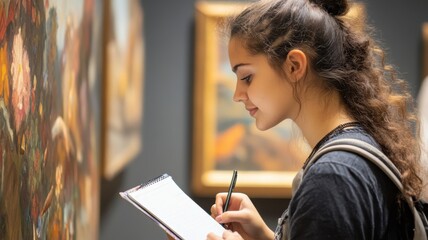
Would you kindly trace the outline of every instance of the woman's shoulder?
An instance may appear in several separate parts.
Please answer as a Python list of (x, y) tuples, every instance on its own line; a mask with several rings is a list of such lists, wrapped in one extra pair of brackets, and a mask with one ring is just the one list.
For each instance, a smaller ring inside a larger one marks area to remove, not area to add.
[[(378, 167), (370, 161), (355, 153), (337, 150), (329, 152), (321, 156), (308, 170), (304, 176), (310, 178), (316, 175), (325, 175), (334, 176), (337, 178), (341, 178), (345, 181), (358, 181), (370, 186), (377, 186), (379, 181), (386, 182), (386, 177)], [(357, 127), (357, 128), (346, 129), (346, 130), (328, 140), (325, 144), (331, 141), (338, 139), (350, 138), (364, 141), (379, 149), (380, 149), (379, 145), (376, 142), (370, 135), (361, 128)]]
[[(399, 229), (394, 227), (388, 230), (389, 221), (397, 215), (393, 212), (397, 207), (396, 194), (398, 193), (396, 187), (382, 171), (370, 161), (354, 153), (343, 151), (332, 151), (323, 155), (308, 169), (303, 177), (300, 185), (290, 203), (290, 217), (295, 221), (305, 222), (309, 219), (316, 218), (317, 222), (321, 222), (326, 224), (317, 227), (313, 231), (321, 230), (342, 237), (337, 239), (343, 239), (343, 236), (353, 236), (357, 239), (363, 239), (370, 236), (380, 240), (389, 230), (393, 237)], [(342, 138), (350, 138), (362, 140), (378, 148), (379, 146), (370, 135), (360, 128), (354, 128), (346, 130), (327, 140), (327, 142)], [(346, 219), (346, 221), (338, 221), (338, 219)], [(338, 231), (337, 227), (346, 231)], [(355, 226), (362, 226), (356, 229)]]
[[(355, 153), (344, 151), (338, 151), (334, 150), (323, 155), (307, 169), (303, 177), (300, 185), (296, 193), (297, 198), (310, 195), (317, 195), (317, 197), (307, 201), (322, 202), (326, 199), (336, 199), (335, 202), (344, 208), (346, 208), (358, 202), (364, 203), (366, 209), (382, 209), (385, 204), (386, 199), (392, 198), (396, 193), (396, 188), (385, 174), (372, 162)], [(342, 138), (352, 138), (361, 140), (371, 144), (376, 147), (378, 146), (371, 136), (362, 130), (353, 128), (345, 131), (331, 138), (327, 142)]]

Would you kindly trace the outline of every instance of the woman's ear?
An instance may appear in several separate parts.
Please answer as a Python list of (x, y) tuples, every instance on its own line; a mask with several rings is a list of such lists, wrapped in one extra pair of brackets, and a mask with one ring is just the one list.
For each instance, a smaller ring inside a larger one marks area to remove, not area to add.
[(291, 81), (298, 81), (303, 78), (306, 74), (307, 68), (307, 63), (308, 65), (306, 54), (302, 51), (298, 49), (292, 49), (288, 54), (286, 59), (285, 60), (283, 67), (286, 73), (290, 78)]

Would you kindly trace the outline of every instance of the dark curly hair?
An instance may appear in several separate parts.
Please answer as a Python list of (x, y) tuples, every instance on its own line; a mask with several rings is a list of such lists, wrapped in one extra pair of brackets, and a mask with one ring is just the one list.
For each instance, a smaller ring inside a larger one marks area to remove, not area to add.
[[(351, 25), (348, 19), (344, 17), (349, 9), (350, 4), (345, 0), (274, 0), (256, 2), (226, 22), (231, 39), (235, 37), (243, 41), (245, 47), (251, 54), (264, 54), (268, 59), (270, 65), (279, 71), (289, 51), (293, 49), (299, 49), (307, 54), (309, 61), (309, 67), (315, 71), (321, 81), (313, 83), (327, 91), (338, 91), (348, 111), (375, 139), (380, 145), (383, 151), (391, 160), (401, 172), (405, 195), (419, 198), (422, 186), (422, 182), (418, 175), (419, 144), (415, 135), (414, 127), (418, 125), (414, 107), (413, 99), (409, 93), (406, 82), (399, 78), (392, 66), (386, 64), (384, 52), (371, 36), (370, 27), (363, 23), (361, 29)], [(294, 96), (298, 102), (297, 91), (298, 85), (294, 85)]]

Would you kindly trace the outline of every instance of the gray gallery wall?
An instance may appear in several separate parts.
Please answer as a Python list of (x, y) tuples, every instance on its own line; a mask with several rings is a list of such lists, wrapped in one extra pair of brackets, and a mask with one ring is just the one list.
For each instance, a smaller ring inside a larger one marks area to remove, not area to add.
[[(166, 172), (173, 176), (178, 185), (190, 194), (190, 180), (191, 167), (190, 163), (193, 66), (193, 56), (194, 38), (193, 34), (194, 18), (194, 4), (197, 0), (165, 0), (161, 1), (147, 0), (142, 0), (144, 11), (144, 28), (146, 42), (145, 89), (144, 96), (143, 149), (140, 155), (121, 173), (114, 180), (102, 182), (100, 239), (165, 239), (165, 233), (145, 216), (118, 196), (118, 192), (150, 179)], [(378, 28), (378, 37), (387, 49), (388, 58), (393, 65), (397, 66), (403, 78), (407, 79), (411, 88), (412, 94), (416, 95), (422, 78), (421, 73), (421, 23), (428, 20), (428, 1), (424, 0), (407, 1), (391, 0), (380, 0), (374, 1), (364, 0), (369, 18), (369, 23)], [(256, 199), (255, 204), (270, 225), (274, 225), (278, 216), (288, 203), (288, 199)], [(212, 198), (203, 199), (194, 198), (207, 211), (213, 202)]]

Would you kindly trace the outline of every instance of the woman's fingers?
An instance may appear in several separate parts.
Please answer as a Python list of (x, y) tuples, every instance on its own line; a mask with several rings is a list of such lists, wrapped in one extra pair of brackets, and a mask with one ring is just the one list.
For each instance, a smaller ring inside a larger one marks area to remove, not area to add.
[(234, 240), (243, 240), (239, 233), (230, 231), (231, 230), (226, 230), (225, 232), (224, 230), (222, 237), (220, 237), (214, 234), (215, 233), (210, 233), (207, 235), (207, 239), (210, 240), (221, 240), (225, 239)]
[(233, 232), (229, 230), (225, 231), (223, 233), (223, 239), (228, 239), (241, 240), (243, 239), (239, 234), (238, 232)]
[(223, 212), (223, 208), (222, 210), (224, 203), (225, 198), (226, 200), (227, 193), (223, 192), (222, 193), (218, 193), (216, 196), (215, 200), (216, 210), (217, 215), (222, 214)]
[(218, 236), (213, 233), (209, 233), (207, 236), (207, 240), (222, 240), (223, 238)]
[(245, 224), (251, 221), (251, 220), (253, 213), (247, 209), (242, 209), (244, 210), (234, 211), (228, 211), (215, 217), (215, 220), (220, 223), (223, 224), (234, 223)]
[(213, 204), (210, 209), (211, 215), (214, 219), (217, 215), (218, 215), (216, 205), (217, 204)]

